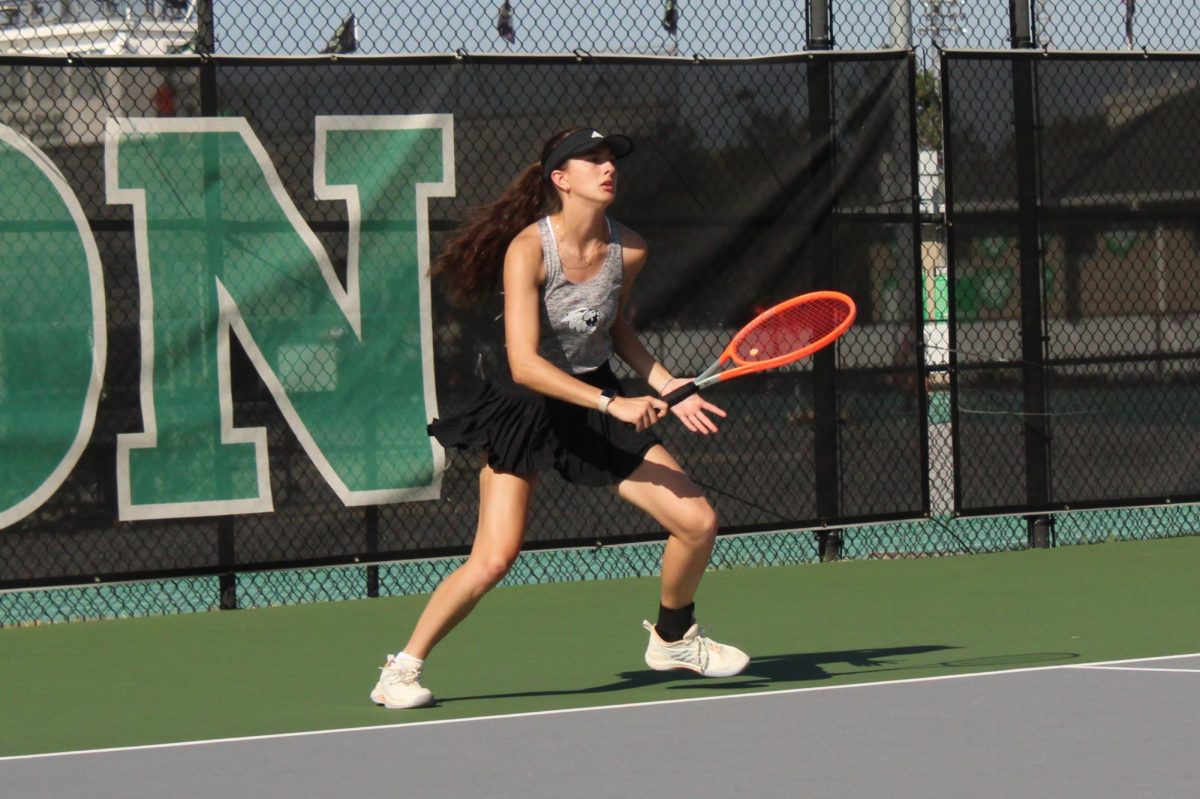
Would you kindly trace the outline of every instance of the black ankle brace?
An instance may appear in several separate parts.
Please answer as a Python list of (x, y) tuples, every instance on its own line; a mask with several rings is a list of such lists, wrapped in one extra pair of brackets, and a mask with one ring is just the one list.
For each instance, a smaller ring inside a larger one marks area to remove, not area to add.
[(691, 603), (684, 607), (677, 609), (671, 609), (661, 605), (655, 627), (658, 635), (665, 642), (679, 641), (694, 623), (694, 613), (695, 603)]

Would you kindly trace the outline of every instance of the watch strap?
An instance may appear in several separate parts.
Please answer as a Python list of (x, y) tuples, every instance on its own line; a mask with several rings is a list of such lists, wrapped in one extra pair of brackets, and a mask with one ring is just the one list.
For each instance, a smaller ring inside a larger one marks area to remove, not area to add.
[(597, 402), (597, 407), (600, 412), (605, 414), (608, 412), (608, 408), (616, 394), (616, 390), (612, 388), (606, 388), (602, 390)]

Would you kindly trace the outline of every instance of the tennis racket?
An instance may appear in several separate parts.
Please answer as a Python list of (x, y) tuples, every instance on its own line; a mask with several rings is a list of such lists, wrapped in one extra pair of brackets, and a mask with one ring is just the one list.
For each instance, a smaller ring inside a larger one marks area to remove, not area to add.
[(816, 291), (791, 298), (761, 313), (738, 332), (726, 347), (718, 359), (691, 383), (661, 397), (670, 407), (713, 384), (793, 363), (827, 346), (844, 334), (853, 323), (856, 316), (856, 305), (848, 295), (834, 291)]

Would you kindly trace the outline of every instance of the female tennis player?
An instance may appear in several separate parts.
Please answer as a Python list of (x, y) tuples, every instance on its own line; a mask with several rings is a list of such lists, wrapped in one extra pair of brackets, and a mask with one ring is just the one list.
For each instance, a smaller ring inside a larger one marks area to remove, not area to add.
[[(694, 597), (713, 548), (718, 523), (712, 506), (651, 430), (669, 409), (656, 395), (624, 396), (608, 361), (614, 353), (640, 375), (659, 396), (688, 382), (669, 373), (643, 346), (624, 314), (635, 278), (648, 257), (643, 238), (605, 215), (617, 192), (617, 160), (633, 150), (631, 139), (584, 127), (560, 132), (544, 145), (539, 162), (530, 165), (498, 199), (475, 214), (446, 247), (433, 269), (451, 279), (453, 300), (479, 303), (502, 285), (507, 372), (488, 381), (478, 399), (460, 415), (432, 422), (430, 432), (444, 447), (485, 453), (480, 475), (480, 510), (475, 540), (467, 561), (437, 586), (402, 651), (388, 657), (370, 699), (390, 709), (430, 705), (434, 695), (419, 682), (424, 661), (436, 644), (469, 614), (481, 597), (503, 578), (521, 551), (529, 501), (540, 476), (551, 468), (575, 485), (609, 486), (620, 497), (648, 513), (669, 532), (662, 557), (660, 604), (656, 623), (642, 622), (650, 634), (644, 661), (654, 670), (684, 669), (714, 677), (737, 675), (749, 662), (746, 653), (701, 636), (694, 618)], [(696, 394), (670, 408), (690, 432), (713, 434), (724, 411)]]

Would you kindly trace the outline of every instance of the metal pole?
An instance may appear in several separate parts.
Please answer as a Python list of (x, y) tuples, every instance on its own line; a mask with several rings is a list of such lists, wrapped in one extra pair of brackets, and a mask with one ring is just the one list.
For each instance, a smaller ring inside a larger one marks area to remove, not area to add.
[(196, 49), (199, 54), (212, 54), (215, 50), (215, 27), (213, 9), (213, 0), (198, 0), (196, 5), (197, 25)]
[[(835, 201), (833, 91), (832, 64), (828, 58), (813, 58), (808, 67), (809, 141), (813, 151), (809, 185), (809, 191), (815, 205), (815, 223), (809, 248), (815, 286), (833, 288), (836, 284), (832, 214)], [(834, 522), (840, 514), (839, 425), (835, 347), (819, 351), (813, 358), (814, 460), (817, 513), (824, 524)], [(830, 0), (809, 0), (808, 50), (829, 50), (832, 46), (830, 23)], [(824, 528), (817, 533), (818, 553), (822, 561), (839, 560), (842, 547), (841, 530)]]
[(898, 49), (910, 49), (912, 45), (912, 15), (911, 0), (890, 0), (890, 19), (889, 36), (891, 47)]
[(1054, 517), (1050, 515), (1027, 516), (1027, 525), (1028, 547), (1033, 548), (1050, 548), (1055, 544), (1054, 525)]
[[(1036, 65), (1030, 57), (1014, 57), (1012, 63), (1015, 151), (1017, 189), (1020, 286), (1026, 504), (1033, 508), (1044, 507), (1050, 500), (1050, 435), (1047, 413), (1043, 280), (1040, 229), (1040, 186)], [(1036, 35), (1032, 26), (1033, 12), (1031, 0), (1011, 0), (1011, 32), (1013, 49), (1036, 48)], [(1027, 518), (1029, 543), (1035, 547), (1050, 546), (1049, 523), (1046, 516), (1031, 516)]]
[[(221, 218), (219, 193), (209, 190), (219, 179), (219, 158), (214, 141), (205, 139), (203, 157), (205, 188), (205, 212), (207, 229), (206, 256), (209, 260), (211, 273), (220, 276), (223, 259), (222, 232), (217, 221)], [(236, 570), (236, 535), (234, 518), (227, 516), (218, 520), (218, 561), (223, 570), (219, 576), (220, 608), (226, 610), (238, 609)], [(215, 64), (205, 57), (199, 67), (201, 116), (211, 117), (218, 116), (218, 106)], [(202, 55), (210, 55), (214, 48), (213, 0), (197, 0), (197, 19), (196, 52)]]
[(1021, 49), (1037, 47), (1033, 21), (1034, 17), (1033, 5), (1036, 0), (1010, 0), (1010, 28), (1011, 46), (1015, 49)]
[(218, 565), (222, 569), (218, 576), (219, 608), (223, 610), (238, 610), (236, 568), (236, 537), (233, 517), (225, 516), (217, 520)]
[[(372, 557), (378, 553), (379, 545), (379, 510), (377, 505), (370, 505), (365, 509), (364, 524), (366, 553)], [(379, 566), (373, 563), (366, 566), (366, 596), (373, 598), (379, 596)]]
[(832, 0), (807, 0), (808, 12), (807, 48), (811, 50), (831, 50), (833, 45), (831, 18), (831, 8)]

